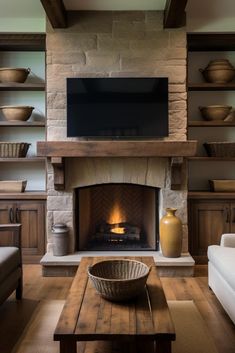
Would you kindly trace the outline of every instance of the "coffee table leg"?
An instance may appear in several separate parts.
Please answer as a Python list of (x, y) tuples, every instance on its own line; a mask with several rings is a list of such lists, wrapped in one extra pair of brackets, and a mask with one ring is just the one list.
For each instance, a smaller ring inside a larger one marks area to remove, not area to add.
[(160, 341), (156, 341), (156, 353), (171, 353), (171, 341), (162, 341), (158, 340)]
[(77, 349), (76, 348), (76, 341), (72, 340), (62, 340), (64, 341), (60, 341), (60, 353), (76, 353)]

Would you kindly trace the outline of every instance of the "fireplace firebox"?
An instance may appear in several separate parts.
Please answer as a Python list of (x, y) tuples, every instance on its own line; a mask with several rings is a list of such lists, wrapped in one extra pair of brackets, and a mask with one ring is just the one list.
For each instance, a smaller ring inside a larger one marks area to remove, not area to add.
[(153, 187), (131, 184), (120, 183), (116, 184), (104, 184), (86, 187), (76, 188), (76, 218), (77, 222), (76, 227), (76, 246), (78, 251), (93, 250), (99, 251), (100, 250), (110, 251), (121, 250), (158, 250), (159, 240), (158, 227), (159, 229), (158, 202), (158, 195), (159, 189)]

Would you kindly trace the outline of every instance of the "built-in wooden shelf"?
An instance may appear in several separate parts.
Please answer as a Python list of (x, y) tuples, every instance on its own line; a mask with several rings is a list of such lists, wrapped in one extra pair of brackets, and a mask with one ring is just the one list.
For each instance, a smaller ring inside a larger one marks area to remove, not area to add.
[(46, 46), (45, 41), (46, 43), (46, 34), (44, 33), (24, 33), (16, 32), (18, 33), (11, 32), (7, 33), (7, 32), (3, 33), (0, 33), (0, 50), (3, 51), (44, 51)]
[(223, 84), (217, 83), (188, 83), (188, 91), (230, 91), (235, 90), (235, 82), (230, 83)]
[(45, 200), (47, 199), (47, 195), (46, 191), (24, 191), (26, 192), (18, 193), (0, 193), (0, 199), (26, 199), (35, 200), (33, 199), (41, 200)]
[(23, 158), (0, 158), (0, 162), (12, 162), (16, 163), (14, 162), (25, 163), (33, 163), (44, 162), (47, 160), (43, 157), (25, 157)]
[(191, 199), (235, 199), (235, 192), (221, 192), (203, 191), (189, 191), (188, 194), (188, 198)]
[(202, 32), (198, 33), (192, 32), (194, 33), (188, 33), (187, 35), (188, 51), (231, 51), (235, 50), (235, 33), (233, 32), (229, 33), (229, 32), (224, 33), (218, 32), (208, 33), (210, 32)]
[(235, 157), (216, 157), (200, 156), (191, 156), (193, 157), (188, 157), (188, 160), (193, 161), (206, 161), (204, 162), (209, 161), (235, 161)]
[(9, 127), (45, 127), (45, 122), (43, 121), (34, 121), (30, 122), (26, 121), (25, 122), (15, 121), (0, 121), (0, 126)]
[(0, 91), (44, 91), (45, 89), (45, 83), (0, 83)]
[(189, 127), (230, 127), (235, 126), (235, 121), (205, 121), (197, 120), (199, 121), (194, 120), (196, 121), (189, 121), (188, 124)]

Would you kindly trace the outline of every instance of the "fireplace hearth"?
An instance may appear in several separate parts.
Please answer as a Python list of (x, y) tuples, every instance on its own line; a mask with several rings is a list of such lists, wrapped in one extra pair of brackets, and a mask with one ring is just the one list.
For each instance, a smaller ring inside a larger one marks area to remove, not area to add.
[(156, 250), (158, 246), (158, 189), (156, 188), (139, 185), (127, 184), (111, 184), (99, 185), (77, 189), (77, 205), (76, 210), (78, 222), (77, 223), (77, 238), (78, 250), (105, 250), (109, 251), (122, 250)]

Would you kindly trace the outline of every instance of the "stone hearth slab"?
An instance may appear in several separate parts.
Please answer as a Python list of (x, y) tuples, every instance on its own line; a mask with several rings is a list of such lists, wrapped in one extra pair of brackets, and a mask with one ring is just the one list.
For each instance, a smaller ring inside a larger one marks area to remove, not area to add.
[(157, 267), (159, 275), (163, 277), (186, 277), (193, 276), (194, 272), (194, 268), (195, 262), (192, 257), (189, 253), (184, 253), (178, 258), (168, 258), (164, 257), (160, 251), (138, 251), (134, 253), (130, 251), (117, 251), (111, 255), (110, 252), (104, 251), (84, 251), (82, 252), (76, 252), (72, 254), (64, 256), (54, 256), (50, 253), (46, 253), (43, 257), (40, 262), (42, 266), (43, 276), (73, 276), (80, 262), (82, 257), (87, 256), (93, 256), (97, 257), (110, 256), (153, 256)]

